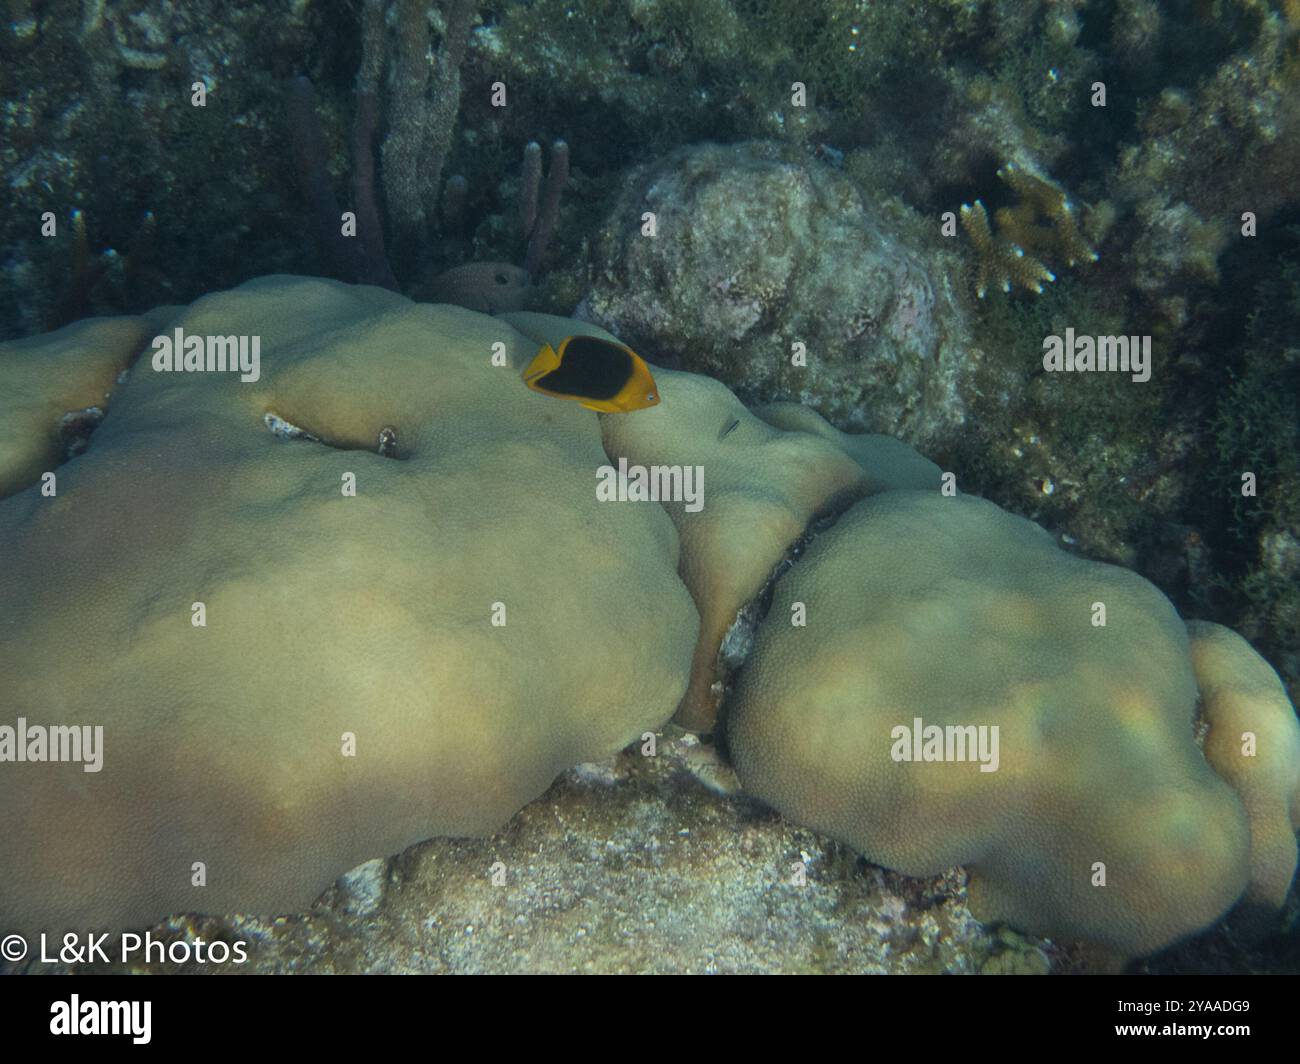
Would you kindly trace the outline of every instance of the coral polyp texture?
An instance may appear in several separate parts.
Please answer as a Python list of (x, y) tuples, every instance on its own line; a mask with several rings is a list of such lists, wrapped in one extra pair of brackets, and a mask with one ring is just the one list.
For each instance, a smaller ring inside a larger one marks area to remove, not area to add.
[[(158, 327), (164, 335), (261, 335), (261, 379), (245, 384), (229, 373), (154, 372), (147, 349), (119, 386), (86, 454), (56, 468), (57, 495), (42, 495), (30, 454), (7, 443), (3, 475), (32, 482), (0, 504), (0, 705), (33, 725), (86, 723), (104, 727), (101, 771), (73, 763), (8, 763), (0, 774), (0, 805), (17, 814), (0, 839), (0, 914), (16, 929), (143, 926), (172, 911), (300, 911), (346, 869), (431, 836), (490, 833), (573, 764), (610, 755), (671, 716), (685, 689), (698, 621), (688, 593), (676, 578), (677, 532), (659, 507), (600, 505), (593, 491), (593, 470), (605, 460), (596, 416), (527, 391), (517, 377), (536, 345), (502, 321), (455, 307), (418, 305), (385, 290), (296, 278), (267, 278), (198, 301)], [(152, 333), (134, 320), (84, 324), (0, 349), (5, 425), (48, 424), (52, 410), (85, 406)], [(61, 373), (46, 395), (7, 386), (40, 357)], [(308, 435), (268, 432), (268, 413)], [(392, 458), (376, 453), (384, 429), (396, 439)], [(515, 365), (492, 364), (498, 342)], [(79, 357), (89, 376), (61, 372)]]
[[(730, 704), (728, 739), (743, 786), (791, 817), (851, 844), (869, 859), (912, 875), (932, 874), (956, 863), (970, 867), (970, 902), (975, 916), (1039, 933), (1093, 941), (1125, 957), (1152, 952), (1216, 920), (1249, 888), (1277, 902), (1295, 867), (1295, 848), (1283, 846), (1286, 812), (1295, 803), (1295, 714), (1266, 669), (1236, 642), (1199, 652), (1195, 671), (1185, 626), (1161, 592), (1132, 572), (1068, 556), (1037, 526), (973, 497), (894, 490), (863, 500), (818, 538), (780, 583)], [(1253, 727), (1261, 733), (1259, 765), (1216, 772), (1195, 742), (1199, 676), (1219, 731)], [(931, 726), (940, 730), (939, 757), (914, 758)], [(807, 623), (791, 623), (800, 604)], [(955, 739), (966, 756), (953, 761)]]

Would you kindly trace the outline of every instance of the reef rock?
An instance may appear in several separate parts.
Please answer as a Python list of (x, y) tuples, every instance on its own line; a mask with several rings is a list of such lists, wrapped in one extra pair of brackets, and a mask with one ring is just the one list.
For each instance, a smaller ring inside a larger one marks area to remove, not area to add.
[[(888, 432), (920, 446), (949, 438), (965, 417), (964, 387), (973, 368), (968, 322), (953, 287), (965, 275), (954, 253), (942, 248), (937, 222), (923, 219), (897, 204), (872, 205), (844, 173), (813, 158), (785, 159), (772, 144), (705, 145), (681, 149), (632, 173), (592, 248), (594, 266), (575, 316), (608, 328), (653, 361), (679, 357), (684, 368), (719, 378), (746, 400), (796, 399), (811, 406), (840, 428)], [(654, 235), (647, 235), (645, 214), (654, 214)]]
[[(1016, 963), (1021, 946), (1007, 930), (982, 926), (968, 911), (960, 869), (919, 881), (865, 865), (847, 848), (790, 823), (751, 802), (722, 797), (695, 783), (684, 767), (684, 742), (664, 735), (653, 757), (635, 749), (598, 764), (578, 765), (489, 839), (430, 839), (387, 861), (373, 860), (343, 876), (306, 912), (285, 917), (177, 915), (150, 930), (151, 939), (170, 946), (174, 963), (138, 948), (124, 962), (79, 966), (78, 972), (399, 973), (968, 973)], [(196, 963), (199, 944), (246, 942), (245, 964)], [(1083, 952), (1031, 941), (1050, 956), (1053, 972), (1071, 972), (1088, 962)], [(30, 964), (30, 971), (64, 971), (68, 966)]]

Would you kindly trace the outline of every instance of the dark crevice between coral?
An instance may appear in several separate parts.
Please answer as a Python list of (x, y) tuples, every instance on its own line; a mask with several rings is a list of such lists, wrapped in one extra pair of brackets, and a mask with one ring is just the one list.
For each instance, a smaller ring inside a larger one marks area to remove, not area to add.
[(794, 567), (814, 540), (830, 528), (863, 497), (851, 491), (838, 497), (811, 519), (803, 532), (786, 549), (782, 557), (773, 567), (759, 592), (742, 606), (722, 639), (714, 666), (715, 689), (718, 693), (718, 707), (713, 734), (702, 738), (713, 743), (728, 765), (733, 763), (726, 745), (726, 715), (735, 678), (751, 654), (758, 629), (770, 611), (778, 582)]

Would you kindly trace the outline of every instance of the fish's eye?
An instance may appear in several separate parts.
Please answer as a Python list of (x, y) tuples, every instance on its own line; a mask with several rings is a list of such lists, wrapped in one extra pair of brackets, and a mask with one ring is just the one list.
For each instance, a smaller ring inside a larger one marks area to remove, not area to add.
[(498, 272), (495, 276), (495, 282), (501, 285), (506, 285), (509, 281), (508, 277), (504, 273)]
[(646, 397), (646, 401), (652, 401), (656, 399), (655, 393), (649, 393)]

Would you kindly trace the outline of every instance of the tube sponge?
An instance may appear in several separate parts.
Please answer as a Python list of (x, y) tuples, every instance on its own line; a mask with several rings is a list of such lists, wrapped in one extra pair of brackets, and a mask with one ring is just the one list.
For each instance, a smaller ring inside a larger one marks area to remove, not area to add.
[[(684, 690), (699, 620), (677, 573), (677, 532), (659, 507), (603, 505), (595, 499), (595, 469), (605, 461), (595, 415), (526, 390), (514, 368), (493, 361), (498, 342), (516, 366), (535, 346), (505, 322), (458, 308), (419, 305), (382, 290), (280, 276), (200, 299), (168, 325), (191, 335), (260, 335), (261, 379), (249, 384), (228, 373), (155, 373), (147, 353), (137, 360), (85, 454), (60, 467), (55, 498), (29, 487), (0, 503), (0, 722), (103, 726), (103, 769), (87, 774), (80, 763), (8, 763), (0, 767), (0, 801), (10, 823), (0, 840), (0, 924), (22, 931), (142, 926), (176, 911), (298, 912), (346, 869), (431, 836), (490, 833), (571, 765), (609, 755), (670, 717)], [(40, 344), (0, 347), (0, 382)], [(284, 440), (266, 428), (269, 413), (307, 434)], [(356, 476), (355, 496), (344, 495), (345, 474)]]
[[(728, 740), (743, 787), (793, 819), (848, 843), (875, 862), (910, 875), (928, 875), (958, 864), (969, 866), (971, 909), (980, 919), (1009, 922), (1030, 932), (1088, 940), (1126, 956), (1149, 953), (1216, 920), (1246, 888), (1251, 849), (1247, 812), (1234, 790), (1209, 767), (1194, 740), (1197, 691), (1186, 629), (1163, 594), (1134, 573), (1067, 555), (1037, 526), (974, 497), (895, 489), (860, 501), (814, 542), (780, 582), (728, 707)], [(899, 760), (898, 730), (998, 727), (997, 770), (983, 772), (969, 748), (967, 760)], [(807, 625), (791, 623), (802, 603)]]

